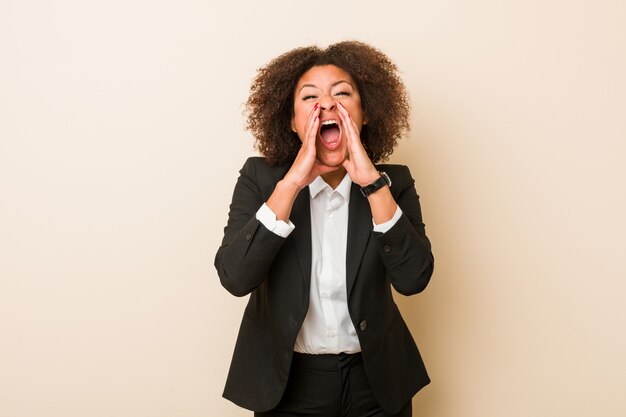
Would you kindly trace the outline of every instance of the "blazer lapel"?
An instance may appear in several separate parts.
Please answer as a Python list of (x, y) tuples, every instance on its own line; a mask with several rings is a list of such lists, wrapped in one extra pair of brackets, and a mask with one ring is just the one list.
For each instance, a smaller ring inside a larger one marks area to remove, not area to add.
[(292, 221), (296, 227), (290, 236), (293, 236), (293, 242), (296, 248), (302, 274), (305, 281), (305, 289), (310, 287), (312, 255), (311, 228), (310, 205), (310, 195), (309, 188), (307, 187), (300, 191), (294, 202), (290, 216)]
[(368, 200), (361, 194), (359, 185), (352, 183), (349, 207), (346, 264), (346, 278), (347, 294), (349, 299), (352, 288), (354, 284), (363, 255), (373, 229), (371, 211)]

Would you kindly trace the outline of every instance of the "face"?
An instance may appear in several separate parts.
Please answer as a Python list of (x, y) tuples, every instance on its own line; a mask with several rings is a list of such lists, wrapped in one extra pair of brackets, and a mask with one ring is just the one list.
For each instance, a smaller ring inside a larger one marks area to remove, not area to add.
[(347, 156), (347, 139), (344, 134), (346, 130), (343, 125), (337, 107), (341, 103), (347, 110), (360, 133), (363, 122), (363, 112), (361, 106), (361, 99), (355, 83), (349, 73), (334, 65), (314, 66), (303, 74), (299, 80), (294, 95), (294, 115), (291, 122), (291, 129), (297, 133), (301, 141), (305, 139), (308, 126), (312, 121), (311, 115), (317, 102), (320, 107), (320, 122), (316, 137), (316, 149), (317, 159), (323, 164), (329, 166), (340, 166)]

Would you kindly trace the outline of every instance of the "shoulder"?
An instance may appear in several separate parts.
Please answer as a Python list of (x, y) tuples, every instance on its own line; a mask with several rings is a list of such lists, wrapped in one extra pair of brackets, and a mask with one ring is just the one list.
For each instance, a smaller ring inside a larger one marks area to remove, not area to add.
[(277, 182), (283, 178), (290, 166), (280, 165), (272, 165), (263, 157), (257, 157), (248, 158), (239, 172), (240, 174), (240, 179), (248, 183), (254, 184), (266, 198), (268, 198)]
[(244, 164), (240, 171), (243, 175), (244, 174), (257, 177), (258, 176), (275, 176), (280, 175), (279, 179), (282, 178), (289, 168), (289, 165), (273, 165), (268, 162), (266, 158), (258, 156), (254, 156), (247, 159)]
[(258, 170), (262, 170), (270, 167), (270, 166), (265, 158), (258, 156), (248, 157), (243, 166), (241, 170), (242, 172), (251, 173), (255, 172)]

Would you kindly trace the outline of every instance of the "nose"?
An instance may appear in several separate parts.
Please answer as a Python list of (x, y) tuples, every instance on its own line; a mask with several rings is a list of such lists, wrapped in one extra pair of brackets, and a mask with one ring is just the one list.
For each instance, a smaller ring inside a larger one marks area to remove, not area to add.
[(335, 101), (332, 97), (326, 96), (320, 100), (320, 106), (321, 110), (328, 111), (334, 110), (336, 107), (336, 103)]

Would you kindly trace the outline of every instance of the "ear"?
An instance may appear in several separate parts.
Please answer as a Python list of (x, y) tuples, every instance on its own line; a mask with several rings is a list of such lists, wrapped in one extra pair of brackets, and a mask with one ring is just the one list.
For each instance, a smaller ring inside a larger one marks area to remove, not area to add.
[(294, 118), (293, 116), (291, 119), (290, 125), (291, 129), (294, 133), (297, 133), (297, 131), (295, 127), (295, 123)]

